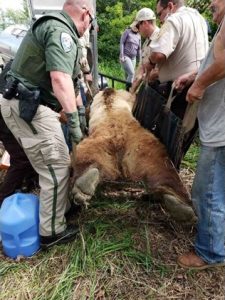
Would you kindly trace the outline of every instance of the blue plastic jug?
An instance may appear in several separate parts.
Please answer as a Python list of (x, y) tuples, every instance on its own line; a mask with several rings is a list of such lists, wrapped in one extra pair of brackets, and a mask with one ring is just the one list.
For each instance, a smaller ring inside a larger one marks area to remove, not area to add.
[(32, 194), (16, 193), (4, 199), (0, 211), (0, 232), (2, 239), (3, 250), (6, 255), (12, 258), (16, 258), (18, 255), (27, 256), (31, 256), (38, 250), (40, 246), (39, 227), (39, 199), (36, 195)]

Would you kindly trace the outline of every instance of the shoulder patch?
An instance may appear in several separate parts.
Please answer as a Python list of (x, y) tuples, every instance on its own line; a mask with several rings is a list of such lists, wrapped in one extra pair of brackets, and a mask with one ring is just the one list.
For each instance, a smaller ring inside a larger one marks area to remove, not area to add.
[(60, 41), (61, 39), (61, 44), (63, 48), (66, 53), (71, 51), (73, 42), (72, 38), (68, 33), (62, 32), (61, 34)]

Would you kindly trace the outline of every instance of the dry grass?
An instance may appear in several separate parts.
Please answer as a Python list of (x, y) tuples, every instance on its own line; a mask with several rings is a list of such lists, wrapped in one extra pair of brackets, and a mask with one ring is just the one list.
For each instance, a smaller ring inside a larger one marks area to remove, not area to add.
[[(18, 299), (25, 300), (32, 299), (99, 300), (109, 299), (122, 300), (166, 299), (199, 300), (225, 300), (225, 275), (224, 268), (197, 272), (184, 270), (177, 266), (176, 262), (177, 256), (190, 248), (193, 244), (195, 228), (184, 228), (172, 221), (159, 204), (146, 197), (142, 186), (125, 184), (105, 183), (99, 190), (90, 209), (81, 213), (76, 221), (80, 226), (81, 231), (78, 239), (69, 245), (55, 247), (47, 252), (41, 252), (31, 258), (14, 261), (7, 258), (0, 252), (0, 299)], [(194, 172), (189, 169), (184, 169), (180, 172), (188, 187), (191, 187)]]

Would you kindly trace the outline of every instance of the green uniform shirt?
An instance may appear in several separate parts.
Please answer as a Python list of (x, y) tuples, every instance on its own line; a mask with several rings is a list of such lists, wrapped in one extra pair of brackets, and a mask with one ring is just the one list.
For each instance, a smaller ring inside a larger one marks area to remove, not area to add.
[(75, 26), (71, 18), (64, 12), (63, 12), (46, 15), (37, 20), (29, 30), (27, 34), (24, 38), (13, 62), (10, 73), (12, 75), (20, 81), (26, 86), (31, 89), (35, 87), (40, 88), (41, 94), (41, 100), (43, 103), (47, 103), (57, 110), (61, 107), (58, 102), (53, 93), (50, 77), (50, 71), (60, 71), (70, 75), (74, 80), (80, 72), (79, 62), (80, 58), (80, 48), (78, 40), (78, 34)]

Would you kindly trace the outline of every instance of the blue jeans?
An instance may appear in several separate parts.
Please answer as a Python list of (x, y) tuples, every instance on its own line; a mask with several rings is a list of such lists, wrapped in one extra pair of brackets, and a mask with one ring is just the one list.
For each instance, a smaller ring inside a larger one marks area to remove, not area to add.
[(135, 70), (136, 62), (136, 58), (132, 59), (126, 56), (124, 62), (121, 62), (121, 64), (124, 70), (126, 78), (126, 82), (127, 81), (131, 83), (133, 82)]
[(225, 147), (212, 147), (202, 146), (198, 162), (197, 169), (193, 185), (192, 196), (193, 203), (198, 217), (197, 230), (197, 234), (195, 244), (195, 251), (205, 262), (212, 263), (221, 262), (225, 260), (225, 181)]

